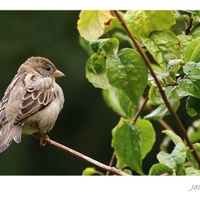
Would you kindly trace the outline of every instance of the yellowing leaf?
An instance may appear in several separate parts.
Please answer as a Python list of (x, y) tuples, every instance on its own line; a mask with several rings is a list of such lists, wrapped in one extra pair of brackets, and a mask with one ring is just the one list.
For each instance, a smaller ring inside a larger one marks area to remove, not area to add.
[(130, 29), (134, 36), (139, 39), (141, 37), (139, 36), (146, 37), (153, 31), (158, 30), (158, 31), (168, 29), (177, 22), (175, 20), (175, 15), (173, 11), (155, 11), (133, 10), (129, 10), (125, 13), (124, 17), (125, 21)]
[(110, 11), (99, 11), (101, 10), (87, 11), (86, 10), (80, 12), (78, 23), (78, 29), (81, 36), (82, 37), (86, 40), (91, 41), (97, 40), (100, 36), (102, 36), (106, 28), (107, 31), (108, 29), (109, 28), (107, 27), (112, 26), (112, 21), (115, 17), (112, 15)]

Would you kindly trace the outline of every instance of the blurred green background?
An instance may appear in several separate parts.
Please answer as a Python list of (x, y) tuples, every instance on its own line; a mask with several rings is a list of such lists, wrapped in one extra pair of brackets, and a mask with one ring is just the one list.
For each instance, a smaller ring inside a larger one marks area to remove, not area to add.
[[(113, 151), (111, 144), (111, 131), (119, 121), (119, 116), (106, 106), (102, 97), (101, 90), (93, 87), (88, 81), (85, 76), (85, 66), (88, 56), (79, 43), (79, 34), (77, 28), (77, 22), (80, 11), (0, 11), (0, 96), (2, 97), (5, 90), (10, 83), (20, 65), (29, 57), (34, 56), (43, 56), (48, 58), (56, 65), (58, 69), (65, 73), (66, 77), (56, 80), (64, 91), (65, 99), (65, 103), (54, 128), (50, 133), (50, 137), (54, 140), (97, 160), (105, 164), (109, 164)], [(13, 143), (7, 150), (0, 155), (0, 175), (81, 175), (83, 170), (87, 167), (91, 167), (92, 165), (70, 154), (48, 145), (43, 148), (39, 146), (39, 141), (31, 136), (23, 135), (22, 140), (20, 144)], [(156, 143), (153, 149), (146, 157), (143, 164), (145, 174), (153, 164), (157, 162), (156, 155), (159, 151), (159, 146), (161, 142), (161, 128), (159, 124), (153, 122), (155, 128), (158, 133)], [(186, 127), (190, 122), (186, 116), (186, 113), (183, 105), (179, 112), (181, 119)], [(171, 119), (167, 117), (167, 122), (171, 123)], [(171, 128), (175, 128), (173, 124)]]
[[(85, 77), (85, 64), (88, 56), (79, 43), (79, 34), (76, 26), (79, 14), (79, 11), (0, 11), (0, 98), (2, 98), (4, 91), (10, 83), (20, 65), (30, 56), (43, 56), (48, 58), (56, 65), (58, 69), (65, 73), (65, 77), (57, 80), (63, 89), (65, 97), (65, 103), (64, 108), (60, 114), (56, 124), (50, 134), (50, 138), (87, 155), (108, 165), (113, 151), (111, 147), (111, 130), (117, 123), (120, 118), (106, 106), (102, 98), (101, 90), (96, 89), (89, 83)], [(83, 170), (92, 165), (72, 155), (48, 145), (42, 149), (39, 145), (39, 141), (31, 136), (23, 135), (22, 140), (20, 144), (13, 143), (7, 150), (0, 155), (0, 175), (81, 175)]]

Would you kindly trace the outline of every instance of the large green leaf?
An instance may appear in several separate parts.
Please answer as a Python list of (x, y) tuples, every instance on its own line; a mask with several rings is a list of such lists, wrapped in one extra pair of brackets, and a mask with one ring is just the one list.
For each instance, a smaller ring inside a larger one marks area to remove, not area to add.
[(124, 120), (122, 119), (117, 126), (113, 129), (112, 134), (113, 134), (112, 145), (114, 147), (117, 157), (123, 164), (124, 167), (126, 165), (131, 168), (135, 171), (141, 174), (143, 174), (141, 166), (142, 166), (142, 161), (152, 148), (155, 142), (155, 133), (154, 129), (152, 125), (149, 121), (145, 120), (137, 120), (137, 122), (133, 125), (131, 120)]
[(186, 48), (185, 49), (184, 56), (184, 60), (186, 63), (189, 62), (200, 62), (200, 38), (198, 38), (190, 42)]
[(151, 54), (155, 60), (160, 66), (162, 69), (166, 69), (166, 67), (169, 61), (171, 60), (180, 58), (180, 50), (179, 41), (175, 34), (172, 32), (168, 30), (164, 30), (166, 31), (155, 31), (150, 34), (149, 37), (143, 37), (142, 40), (143, 43)]
[(186, 75), (183, 79), (179, 81), (179, 85), (182, 90), (188, 93), (188, 95), (190, 95), (194, 97), (200, 98), (200, 63), (188, 62), (183, 68), (184, 72)]
[(142, 158), (143, 160), (148, 153), (149, 153), (153, 146), (154, 145), (156, 136), (155, 133), (154, 129), (151, 123), (147, 120), (141, 119), (142, 120), (137, 120), (135, 124), (134, 125), (135, 128), (139, 130), (140, 136), (140, 140), (141, 150)]
[(137, 106), (139, 97), (141, 96), (147, 84), (147, 77), (148, 73), (146, 65), (139, 53), (135, 50), (126, 48), (127, 49), (124, 49), (120, 50), (117, 56), (110, 55), (107, 59), (107, 76), (109, 80), (109, 83), (115, 88), (124, 92), (133, 103), (133, 104)]
[(109, 30), (113, 28), (114, 26), (113, 20), (115, 20), (115, 18), (111, 13), (110, 11), (106, 10), (105, 11), (101, 10), (84, 10), (80, 12), (78, 23), (78, 29), (80, 34), (85, 40), (92, 41), (96, 40), (105, 33), (105, 30)]
[(139, 39), (141, 35), (143, 37), (148, 37), (148, 36), (152, 31), (157, 30), (162, 30), (169, 29), (172, 25), (176, 23), (175, 18), (175, 13), (172, 11), (163, 11), (137, 10), (129, 10), (125, 13), (124, 18), (124, 19), (126, 23), (135, 37)]
[(112, 146), (115, 150), (116, 155), (118, 159), (125, 163), (128, 166), (135, 171), (140, 174), (143, 174), (142, 167), (142, 157), (140, 143), (140, 135), (139, 137), (140, 132), (134, 127), (131, 121), (126, 121), (122, 119), (117, 126), (113, 129), (112, 134), (113, 135), (112, 142)]

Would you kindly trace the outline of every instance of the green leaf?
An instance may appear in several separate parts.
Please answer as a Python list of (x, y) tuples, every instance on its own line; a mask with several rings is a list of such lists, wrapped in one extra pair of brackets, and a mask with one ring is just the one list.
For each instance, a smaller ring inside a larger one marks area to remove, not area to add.
[(109, 55), (116, 55), (118, 51), (119, 45), (119, 41), (117, 39), (113, 38), (108, 38), (110, 39), (101, 39), (91, 42), (91, 47), (93, 51), (97, 53), (101, 53), (101, 54), (106, 56)]
[(165, 174), (172, 175), (173, 173), (173, 169), (163, 164), (158, 163), (156, 164), (155, 164), (150, 168), (149, 175), (160, 175)]
[(183, 60), (179, 59), (174, 59), (176, 60), (170, 60), (168, 64), (167, 65), (168, 71), (170, 74), (170, 76), (174, 79), (172, 80), (176, 80), (176, 75), (180, 68), (185, 64)]
[(162, 151), (158, 153), (157, 158), (161, 164), (164, 164), (170, 168), (174, 169), (176, 166), (176, 164), (171, 155), (168, 153)]
[(133, 104), (137, 106), (139, 97), (141, 96), (147, 84), (147, 77), (148, 73), (146, 65), (139, 53), (132, 49), (123, 49), (119, 52), (118, 56), (109, 56), (107, 59), (107, 76), (109, 80), (109, 83), (115, 88), (124, 92), (133, 103)]
[(91, 82), (94, 86), (95, 87), (104, 89), (108, 89), (112, 88), (109, 83), (107, 78), (106, 71), (106, 62), (104, 56), (100, 54), (95, 53), (89, 58), (86, 64), (86, 76), (89, 82)]
[(182, 170), (181, 168), (183, 165), (185, 161), (186, 155), (185, 145), (181, 142), (180, 142), (178, 143), (177, 143), (174, 149), (171, 154), (167, 153), (161, 151), (157, 156), (158, 159), (160, 163), (164, 164), (173, 169), (177, 169), (177, 170), (181, 169)]
[(128, 95), (121, 90), (119, 90), (118, 92), (117, 90), (117, 94), (119, 102), (119, 103), (121, 107), (126, 114), (126, 117), (132, 119), (135, 115), (138, 109), (138, 105), (134, 104)]
[(137, 120), (134, 126), (139, 132), (140, 138), (140, 143), (141, 149), (142, 159), (144, 159), (146, 155), (150, 152), (155, 142), (156, 135), (153, 127), (149, 120), (140, 119), (142, 120)]
[(190, 95), (194, 97), (200, 98), (200, 63), (198, 63), (190, 62), (186, 64), (183, 69), (186, 75), (183, 79), (179, 81), (179, 85), (182, 90), (188, 93), (188, 95)]
[(115, 150), (116, 155), (117, 159), (121, 160), (125, 163), (132, 169), (138, 173), (143, 175), (142, 166), (142, 157), (141, 153), (140, 140), (139, 131), (133, 126), (131, 121), (126, 121), (122, 119), (114, 129), (113, 128), (112, 135), (113, 135), (112, 142), (112, 146)]
[(172, 157), (175, 162), (177, 167), (183, 165), (185, 161), (186, 155), (185, 144), (184, 146), (183, 142), (178, 142), (180, 143), (177, 143), (174, 149), (171, 154)]
[(191, 36), (195, 39), (200, 37), (200, 27), (196, 27), (198, 28), (194, 28), (191, 33)]
[(143, 174), (141, 166), (142, 166), (142, 161), (152, 148), (155, 142), (155, 133), (154, 129), (152, 125), (149, 121), (145, 120), (137, 120), (137, 122), (133, 125), (131, 120), (124, 120), (122, 119), (117, 126), (113, 129), (112, 134), (113, 134), (112, 145), (114, 147), (117, 158), (122, 162), (119, 163), (123, 163), (123, 167), (127, 166), (131, 168), (135, 171), (140, 174)]
[(186, 48), (190, 42), (194, 39), (191, 35), (187, 35), (181, 34), (176, 37), (179, 39), (180, 43), (179, 43), (181, 51), (181, 57), (182, 59)]
[(196, 116), (197, 115), (200, 113), (200, 99), (198, 98), (194, 98), (196, 97), (189, 96), (186, 101), (186, 109), (188, 114), (192, 117)]
[(105, 101), (108, 106), (109, 107), (113, 109), (116, 113), (123, 117), (126, 117), (132, 119), (135, 115), (138, 109), (136, 105), (134, 105), (127, 95), (122, 91), (119, 91), (112, 89), (108, 90), (103, 90), (103, 96)]
[(175, 34), (173, 32), (166, 30), (164, 31), (155, 31), (150, 34), (148, 38), (146, 37), (141, 38), (143, 43), (146, 47), (155, 60), (160, 66), (162, 69), (166, 69), (166, 67), (169, 61), (172, 60), (180, 58), (180, 52), (179, 41)]
[(86, 40), (91, 41), (96, 40), (106, 32), (104, 31), (107, 31), (113, 28), (114, 27), (112, 22), (115, 18), (111, 13), (111, 12), (107, 10), (103, 11), (97, 10), (84, 10), (80, 12), (78, 23), (78, 30), (81, 36), (82, 37)]
[(200, 38), (198, 38), (189, 43), (187, 47), (185, 49), (184, 56), (184, 60), (186, 63), (189, 62), (200, 62)]
[(89, 175), (103, 175), (103, 173), (99, 171), (98, 171), (94, 168), (89, 167), (87, 168), (83, 171), (82, 175), (86, 176)]
[(199, 176), (200, 174), (200, 170), (198, 170), (192, 167), (188, 167), (184, 169), (186, 170), (185, 171), (187, 176)]
[(190, 140), (192, 143), (199, 142), (200, 140), (200, 119), (196, 120), (191, 124), (193, 125), (189, 127), (187, 131), (188, 136)]
[[(157, 120), (163, 118), (163, 117), (168, 115), (170, 114), (168, 109), (165, 104), (162, 104), (159, 106), (149, 114), (143, 117), (146, 119), (153, 120)], [(170, 97), (169, 101), (171, 105), (175, 112), (177, 110), (180, 104), (180, 100), (179, 99), (171, 98)]]
[(108, 90), (103, 90), (103, 97), (108, 107), (112, 108), (114, 112), (115, 111), (118, 114), (123, 117), (126, 117), (126, 113), (124, 111), (121, 107), (119, 101), (118, 94), (117, 96), (117, 91), (112, 89)]
[(157, 86), (152, 85), (149, 91), (149, 99), (150, 99), (152, 104), (155, 105), (163, 104), (163, 100), (161, 96)]
[(178, 143), (180, 143), (184, 144), (183, 140), (176, 134), (172, 131), (170, 130), (163, 130), (162, 133), (164, 133), (171, 138), (171, 139), (176, 146)]
[[(191, 151), (189, 147), (187, 147), (186, 150), (186, 157), (188, 161), (189, 161), (193, 168), (194, 167), (196, 169), (198, 169), (199, 166)], [(200, 155), (200, 144), (198, 143), (197, 143), (193, 144), (193, 145), (196, 150), (198, 154), (199, 157)]]
[(148, 37), (148, 36), (152, 31), (157, 30), (162, 30), (169, 29), (172, 25), (176, 23), (175, 19), (175, 15), (173, 11), (157, 11), (133, 10), (129, 10), (125, 13), (124, 18), (124, 19), (129, 28), (135, 37), (139, 39), (140, 36), (144, 37)]

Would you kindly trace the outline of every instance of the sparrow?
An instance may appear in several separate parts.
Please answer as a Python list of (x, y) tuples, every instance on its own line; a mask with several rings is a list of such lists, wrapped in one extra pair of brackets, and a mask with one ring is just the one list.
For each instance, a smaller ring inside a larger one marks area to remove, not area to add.
[(30, 57), (20, 66), (16, 74), (10, 84), (7, 88), (1, 101), (0, 102), (0, 122), (1, 126), (0, 131), (0, 153), (6, 150), (11, 144), (13, 140), (17, 143), (20, 143), (21, 139), (21, 134), (27, 134), (29, 135), (37, 133), (41, 134), (45, 137), (48, 132), (52, 129), (60, 112), (63, 107), (64, 101), (64, 95), (62, 90), (60, 86), (55, 82), (55, 78), (66, 76), (62, 72), (58, 70), (55, 66), (49, 59), (42, 57)]

